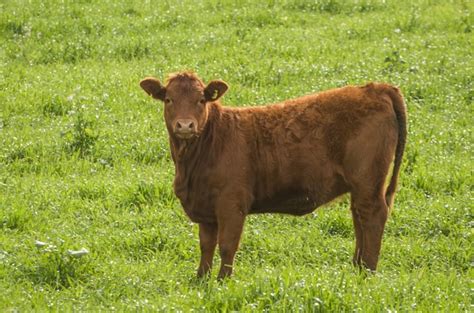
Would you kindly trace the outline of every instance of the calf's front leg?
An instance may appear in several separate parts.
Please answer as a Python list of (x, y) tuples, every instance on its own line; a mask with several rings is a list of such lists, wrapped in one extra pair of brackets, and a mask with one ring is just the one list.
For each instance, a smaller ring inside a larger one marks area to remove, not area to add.
[(218, 217), (218, 241), (221, 260), (221, 267), (218, 275), (218, 279), (222, 279), (231, 275), (235, 255), (238, 248), (244, 224), (245, 216), (239, 209), (234, 211), (228, 211)]
[(217, 244), (217, 224), (209, 223), (199, 223), (199, 236), (200, 242), (201, 258), (199, 266), (197, 271), (197, 275), (199, 278), (203, 277), (209, 273), (212, 267), (213, 259), (214, 252)]

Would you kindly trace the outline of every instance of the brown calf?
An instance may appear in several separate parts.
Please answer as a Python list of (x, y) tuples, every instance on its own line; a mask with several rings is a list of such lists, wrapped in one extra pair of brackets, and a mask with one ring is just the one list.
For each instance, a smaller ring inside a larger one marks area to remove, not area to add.
[[(314, 94), (268, 106), (245, 108), (222, 107), (218, 100), (229, 88), (224, 81), (211, 81), (207, 86), (193, 73), (183, 72), (169, 76), (165, 87), (156, 78), (146, 78), (139, 83), (148, 94), (165, 103), (164, 113), (175, 170), (174, 190), (189, 218), (199, 225), (201, 256), (198, 277), (210, 272), (215, 248), (218, 243), (221, 261), (219, 279), (230, 275), (243, 228), (245, 217), (249, 214), (270, 212), (303, 215), (347, 192), (351, 193), (351, 208), (355, 230), (356, 246), (353, 262), (375, 271), (380, 251), (382, 236), (388, 212), (388, 207), (392, 205), (406, 138), (406, 113), (403, 99), (398, 89), (389, 85), (372, 83), (362, 87), (350, 86)], [(385, 191), (385, 183), (393, 158), (394, 166), (389, 186)]]

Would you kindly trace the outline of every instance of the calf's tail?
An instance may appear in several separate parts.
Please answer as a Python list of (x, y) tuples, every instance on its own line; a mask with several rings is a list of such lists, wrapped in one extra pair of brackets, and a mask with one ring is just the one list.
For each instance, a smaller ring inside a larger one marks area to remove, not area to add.
[(398, 126), (398, 140), (395, 153), (394, 163), (392, 176), (388, 186), (385, 194), (386, 202), (390, 209), (393, 205), (395, 192), (396, 190), (400, 168), (405, 147), (407, 134), (407, 117), (405, 104), (402, 96), (398, 88), (390, 86), (388, 90), (389, 95), (392, 101), (393, 108), (395, 112), (396, 117)]

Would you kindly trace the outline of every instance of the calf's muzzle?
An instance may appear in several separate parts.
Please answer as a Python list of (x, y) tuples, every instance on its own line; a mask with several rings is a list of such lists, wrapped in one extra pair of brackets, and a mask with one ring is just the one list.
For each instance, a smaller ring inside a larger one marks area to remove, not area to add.
[(189, 138), (196, 134), (197, 132), (197, 123), (195, 120), (191, 119), (177, 119), (174, 125), (174, 134), (182, 138)]

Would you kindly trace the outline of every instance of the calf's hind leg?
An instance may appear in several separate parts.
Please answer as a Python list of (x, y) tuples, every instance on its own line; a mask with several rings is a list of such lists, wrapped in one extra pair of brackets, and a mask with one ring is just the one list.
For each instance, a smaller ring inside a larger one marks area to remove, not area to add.
[(353, 201), (351, 199), (351, 209), (353, 220), (354, 229), (356, 241), (355, 250), (353, 258), (353, 265), (356, 266), (360, 266), (361, 264), (361, 254), (363, 246), (363, 239), (362, 228), (360, 220), (360, 217), (357, 212), (354, 205)]
[[(356, 260), (359, 265), (363, 265), (374, 272), (376, 269), (380, 252), (383, 233), (388, 213), (388, 209), (383, 196), (376, 196), (378, 197), (354, 193), (352, 195), (352, 201), (353, 205), (352, 209), (354, 218), (358, 218), (358, 221), (353, 221), (356, 226), (356, 238), (359, 244), (356, 244), (356, 250), (355, 255), (357, 256)], [(358, 230), (360, 235), (357, 235)]]

